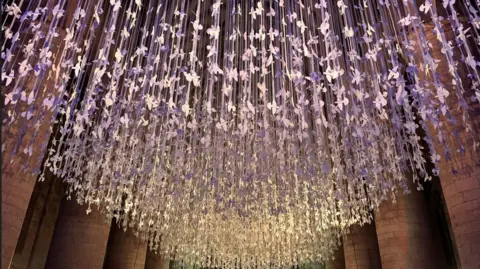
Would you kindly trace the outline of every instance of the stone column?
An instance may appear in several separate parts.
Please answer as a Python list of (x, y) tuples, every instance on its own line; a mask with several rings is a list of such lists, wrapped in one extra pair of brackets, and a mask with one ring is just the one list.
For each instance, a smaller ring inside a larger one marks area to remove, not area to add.
[(10, 265), (10, 269), (25, 269), (28, 265), (33, 246), (39, 225), (43, 215), (44, 208), (50, 189), (50, 180), (47, 179), (44, 183), (37, 182), (30, 199), (29, 204), (24, 220), (21, 232), (17, 242), (15, 252)]
[[(46, 110), (42, 101), (51, 94), (56, 94), (55, 83), (52, 78), (42, 80), (40, 90), (34, 101), (30, 104), (24, 101), (19, 100), (16, 105), (18, 114), (33, 107), (33, 113), (37, 116), (44, 112), (43, 120), (30, 120), (17, 115), (16, 120), (8, 129), (2, 126), (2, 146), (6, 147), (2, 151), (2, 248), (2, 268), (9, 268), (12, 260), (23, 223), (28, 207), (30, 198), (36, 182), (38, 175), (32, 173), (43, 157), (42, 146), (49, 141), (50, 134), (52, 111)], [(58, 36), (52, 40), (49, 48), (53, 55), (52, 59), (58, 60), (53, 64), (58, 66), (60, 62), (59, 54), (63, 51), (66, 32), (64, 28), (56, 28)], [(25, 79), (24, 90), (29, 94), (35, 85), (37, 77), (31, 72), (21, 79)], [(65, 17), (71, 18), (76, 6), (76, 1), (69, 1), (66, 5)], [(10, 93), (14, 90), (15, 80), (7, 87), (2, 80), (1, 85), (2, 94)], [(16, 155), (12, 155), (15, 146), (24, 129), (26, 130), (19, 149)], [(42, 33), (49, 32), (51, 13), (44, 23)], [(18, 57), (24, 53), (15, 49), (12, 54)], [(28, 41), (30, 37), (20, 34), (20, 40)], [(27, 154), (29, 146), (33, 139), (31, 154)], [(32, 137), (36, 129), (36, 138)], [(17, 65), (14, 69), (17, 76)], [(24, 46), (17, 46), (18, 50)], [(28, 149), (26, 154), (23, 150)], [(18, 30), (12, 29), (14, 33)], [(38, 43), (43, 44), (43, 40)], [(31, 63), (34, 67), (36, 63)]]
[[(11, 263), (29, 204), (30, 199), (38, 177), (34, 172), (34, 168), (38, 166), (43, 157), (43, 145), (49, 141), (50, 134), (52, 111), (46, 110), (42, 105), (44, 99), (50, 94), (55, 92), (54, 83), (51, 79), (44, 81), (37, 98), (30, 104), (25, 101), (19, 100), (17, 104), (18, 111), (26, 111), (31, 107), (35, 108), (33, 113), (37, 116), (44, 112), (44, 118), (40, 120), (27, 119), (17, 115), (16, 121), (7, 128), (3, 124), (2, 129), (2, 147), (6, 147), (2, 150), (2, 246), (2, 268), (9, 268)], [(60, 42), (62, 42), (65, 35), (65, 30), (59, 28), (56, 32), (60, 35), (53, 40), (50, 49), (54, 54), (59, 51), (61, 47)], [(24, 85), (25, 91), (31, 92), (35, 85), (36, 77), (32, 74), (28, 74)], [(12, 92), (15, 83), (15, 79), (9, 86), (5, 86), (2, 82), (2, 94), (6, 94)], [(16, 154), (12, 154), (15, 150), (21, 136), (21, 145)], [(49, 22), (44, 25), (44, 33), (48, 32)], [(29, 146), (32, 142), (32, 146), (31, 155), (28, 151)], [(22, 54), (15, 51), (11, 54)], [(36, 129), (36, 137), (33, 136)]]
[[(2, 268), (9, 268), (11, 263), (27, 211), (29, 204), (38, 176), (32, 173), (33, 168), (38, 165), (37, 161), (43, 157), (42, 144), (49, 141), (51, 123), (50, 122), (51, 112), (47, 111), (44, 120), (36, 122), (39, 126), (36, 139), (33, 137), (34, 129), (34, 121), (19, 117), (15, 123), (8, 128), (2, 127), (2, 147), (5, 146), (5, 150), (2, 154), (2, 244)], [(26, 128), (26, 132), (22, 140), (20, 148), (16, 155), (12, 155), (18, 138), (22, 136), (22, 128)], [(43, 95), (39, 95), (32, 105), (37, 107), (35, 114), (40, 113), (43, 100)], [(34, 140), (31, 157), (22, 150), (28, 147), (33, 138)], [(25, 86), (30, 92), (35, 82), (34, 78), (29, 78)], [(20, 101), (18, 105), (21, 111), (25, 110), (29, 107), (26, 102)], [(8, 93), (13, 90), (10, 86), (6, 87), (2, 86), (2, 93)], [(47, 82), (45, 88), (52, 89), (52, 82)], [(47, 90), (46, 93), (52, 92)]]
[(343, 248), (343, 245), (342, 245), (335, 251), (334, 255), (334, 259), (325, 262), (325, 268), (328, 269), (345, 269), (345, 260)]
[(4, 171), (2, 177), (2, 264), (1, 268), (9, 268), (11, 262), (15, 251), (16, 246), (21, 230), (24, 218), (28, 207), (28, 203), (35, 183), (35, 179), (28, 179), (25, 181), (16, 181), (15, 183), (11, 177), (21, 176), (19, 173), (15, 175), (11, 174), (9, 176), (8, 171)]
[(376, 232), (375, 223), (373, 222), (370, 224), (366, 224), (362, 226), (357, 226), (353, 227), (348, 235), (343, 238), (344, 247), (345, 265), (346, 269), (382, 269)]
[(151, 251), (147, 251), (146, 258), (145, 269), (169, 269), (170, 262), (168, 259), (164, 259), (159, 255)]
[(435, 243), (434, 236), (431, 229), (432, 225), (430, 215), (422, 192), (415, 190), (414, 186), (410, 186), (412, 193), (405, 195), (398, 195), (396, 199), (396, 203), (389, 201), (384, 202), (380, 207), (379, 211), (375, 213), (375, 222), (382, 267), (384, 269), (405, 269), (444, 268), (443, 252)]
[(51, 189), (46, 201), (42, 218), (39, 225), (28, 263), (27, 269), (41, 269), (45, 268), (47, 258), (57, 219), (61, 204), (64, 197), (65, 186), (60, 178), (53, 178)]
[(62, 269), (66, 268), (73, 269), (102, 269), (105, 257), (109, 235), (111, 222), (106, 220), (104, 216), (97, 211), (96, 207), (92, 206), (92, 210), (87, 216), (86, 212), (87, 206), (79, 206), (76, 201), (70, 200), (64, 200), (61, 207), (52, 240), (45, 268), (54, 269)]
[[(442, 47), (441, 43), (437, 40), (432, 23), (424, 24), (427, 39), (433, 46), (430, 52), (432, 57), (439, 60), (437, 71), (440, 75), (439, 80), (450, 93), (446, 102), (454, 119), (458, 122), (454, 127), (443, 117), (439, 119), (443, 124), (442, 129), (444, 136), (449, 135), (446, 140), (446, 144), (451, 148), (451, 162), (447, 163), (443, 155), (440, 165), (440, 180), (451, 223), (452, 230), (461, 268), (480, 268), (480, 154), (474, 151), (474, 141), (472, 137), (476, 137), (476, 142), (480, 141), (480, 105), (470, 98), (475, 95), (471, 89), (471, 82), (465, 64), (461, 61), (462, 57), (458, 49), (454, 49), (453, 59), (458, 62), (458, 72), (465, 90), (462, 94), (470, 106), (468, 122), (473, 126), (473, 132), (468, 133), (463, 125), (462, 113), (458, 107), (458, 99), (455, 87), (452, 83), (452, 77), (449, 73), (448, 63), (441, 51)], [(441, 22), (447, 41), (452, 41), (456, 47), (455, 36), (450, 25), (446, 20)], [(435, 147), (438, 154), (442, 155), (445, 149), (444, 145), (435, 140)], [(419, 78), (431, 80), (431, 77), (427, 77), (424, 72), (419, 72)], [(465, 152), (457, 151), (461, 141), (465, 148)], [(476, 46), (472, 40), (468, 40), (474, 53)], [(437, 129), (430, 125), (431, 134), (436, 135)], [(422, 57), (417, 48), (416, 57)], [(458, 138), (451, 136), (454, 132), (458, 133)], [(479, 55), (474, 55), (475, 60), (479, 61)], [(464, 29), (469, 28), (469, 24), (465, 23)]]
[(144, 269), (145, 265), (147, 248), (147, 243), (134, 235), (131, 229), (129, 229), (125, 232), (113, 221), (108, 244), (105, 262), (104, 269)]
[(49, 173), (44, 182), (37, 182), (30, 200), (28, 208), (17, 244), (14, 256), (10, 265), (10, 269), (44, 268), (45, 263), (41, 264), (36, 264), (36, 266), (32, 267), (35, 263), (31, 264), (32, 260), (42, 259), (45, 261), (47, 256), (51, 238), (54, 229), (59, 207), (63, 196), (63, 184), (62, 180), (55, 177)]

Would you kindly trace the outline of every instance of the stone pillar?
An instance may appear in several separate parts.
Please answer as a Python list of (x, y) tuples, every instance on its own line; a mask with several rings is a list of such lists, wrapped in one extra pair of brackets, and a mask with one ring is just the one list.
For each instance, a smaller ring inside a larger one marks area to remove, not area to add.
[(373, 222), (370, 224), (366, 224), (362, 226), (357, 226), (353, 227), (348, 235), (343, 238), (344, 247), (345, 265), (346, 269), (382, 269), (376, 232), (375, 223)]
[(115, 221), (113, 221), (108, 244), (105, 262), (104, 269), (144, 269), (145, 265), (147, 248), (147, 243), (134, 235), (131, 229), (128, 229), (125, 233), (118, 225)]
[[(36, 138), (33, 137), (35, 121), (19, 117), (16, 122), (8, 128), (2, 126), (2, 146), (6, 147), (2, 154), (2, 243), (2, 268), (9, 268), (13, 257), (29, 204), (38, 176), (32, 173), (33, 168), (37, 166), (43, 155), (42, 144), (49, 141), (51, 123), (50, 119), (52, 115), (51, 111), (46, 111), (43, 121), (36, 122), (39, 126)], [(32, 104), (38, 108), (35, 111), (36, 116), (42, 110), (41, 105), (46, 94), (51, 92), (53, 83), (50, 81), (45, 83), (46, 92), (40, 95)], [(16, 155), (12, 155), (19, 138), (22, 134), (22, 128), (26, 128), (26, 132), (22, 140), (20, 148)], [(25, 83), (25, 88), (31, 91), (35, 81), (34, 76)], [(27, 155), (23, 150), (28, 147), (33, 138), (34, 139), (31, 156)], [(10, 86), (15, 83), (14, 81), (7, 87), (2, 86), (2, 93), (8, 93), (14, 90)], [(26, 102), (19, 101), (19, 110), (27, 110), (29, 106)]]
[(64, 200), (61, 207), (52, 240), (45, 268), (54, 269), (62, 269), (66, 268), (73, 269), (102, 269), (105, 257), (109, 235), (111, 222), (106, 220), (105, 217), (92, 206), (92, 210), (87, 216), (86, 212), (87, 206), (79, 206), (76, 201), (70, 200)]
[[(29, 203), (38, 175), (33, 173), (34, 168), (38, 166), (44, 155), (43, 148), (44, 144), (48, 142), (50, 135), (52, 111), (46, 110), (42, 105), (44, 99), (50, 94), (54, 93), (54, 82), (51, 80), (44, 80), (37, 98), (30, 105), (26, 102), (21, 100), (17, 102), (18, 111), (27, 111), (29, 107), (33, 107), (35, 116), (45, 113), (42, 120), (28, 120), (22, 116), (17, 116), (16, 121), (8, 127), (2, 126), (2, 164), (2, 257), (2, 268), (9, 268), (15, 251), (16, 246), (22, 227)], [(60, 42), (62, 42), (65, 35), (65, 30), (59, 28), (56, 32), (60, 35), (54, 39), (50, 48), (54, 54), (61, 48)], [(24, 86), (26, 91), (31, 92), (35, 85), (36, 77), (32, 74), (28, 74)], [(15, 83), (15, 79), (9, 86), (5, 86), (2, 82), (2, 94), (6, 94), (12, 92)], [(12, 154), (16, 149), (17, 144), (22, 136), (21, 144), (16, 154)], [(44, 33), (48, 32), (49, 22), (44, 25)], [(31, 154), (27, 154), (29, 146), (32, 142), (32, 149)], [(22, 54), (18, 50), (11, 53), (17, 56)], [(36, 137), (33, 136), (37, 125)], [(12, 109), (7, 107), (4, 109)], [(1, 112), (4, 114), (6, 110)]]
[(159, 255), (151, 251), (147, 251), (146, 258), (145, 269), (169, 269), (170, 262), (168, 259), (164, 259)]
[(23, 182), (12, 178), (23, 174), (19, 172), (15, 174), (9, 171), (4, 171), (2, 177), (2, 264), (1, 268), (9, 268), (11, 262), (13, 257), (18, 239), (22, 228), (23, 222), (28, 206), (31, 194), (35, 184), (35, 179), (29, 178)]
[[(40, 258), (45, 260), (47, 256), (51, 237), (54, 229), (59, 206), (63, 195), (63, 185), (61, 179), (54, 178), (52, 174), (48, 174), (44, 182), (37, 182), (30, 200), (27, 212), (25, 217), (20, 235), (17, 243), (15, 253), (9, 268), (13, 269), (44, 268), (45, 263), (40, 264), (36, 267), (31, 267), (30, 262), (34, 259)], [(42, 245), (40, 249), (37, 245)]]
[(52, 186), (43, 211), (43, 215), (39, 225), (35, 239), (33, 243), (32, 249), (27, 269), (41, 269), (45, 268), (46, 261), (47, 259), (51, 241), (53, 236), (58, 215), (64, 196), (65, 186), (62, 180), (57, 178), (53, 178)]
[(418, 191), (411, 185), (412, 192), (407, 195), (398, 195), (394, 204), (392, 201), (385, 201), (380, 207), (379, 211), (375, 213), (375, 222), (382, 267), (384, 269), (405, 269), (444, 268), (444, 257), (439, 246), (435, 244), (434, 236), (431, 229), (432, 225), (430, 215), (422, 192)]
[[(438, 63), (437, 71), (440, 75), (440, 81), (449, 92), (447, 103), (453, 118), (458, 122), (454, 127), (443, 117), (439, 119), (443, 124), (441, 129), (444, 135), (450, 135), (457, 131), (459, 138), (447, 137), (446, 143), (451, 149), (451, 163), (446, 163), (443, 155), (440, 165), (440, 179), (445, 201), (450, 219), (452, 230), (461, 268), (480, 268), (480, 154), (474, 151), (474, 142), (472, 136), (476, 136), (476, 142), (480, 141), (480, 105), (470, 99), (474, 94), (471, 88), (471, 83), (465, 64), (460, 60), (462, 57), (458, 49), (454, 49), (453, 59), (458, 62), (458, 72), (465, 90), (463, 96), (470, 106), (468, 113), (470, 118), (469, 122), (473, 128), (473, 132), (468, 134), (462, 123), (463, 119), (458, 106), (458, 99), (455, 88), (452, 84), (452, 77), (449, 73), (448, 64), (441, 51), (442, 47), (436, 37), (432, 23), (424, 24), (427, 40), (432, 44), (431, 55), (434, 59), (442, 60)], [(452, 41), (456, 46), (455, 36), (450, 25), (446, 20), (441, 22), (447, 41)], [(435, 140), (435, 147), (438, 154), (442, 155), (446, 147)], [(457, 151), (461, 141), (466, 149), (464, 153)], [(422, 79), (430, 79), (423, 72), (419, 72), (418, 76)], [(436, 136), (436, 128), (430, 126), (431, 133)], [(471, 48), (475, 48), (474, 42), (469, 39)], [(474, 55), (475, 60), (479, 61), (479, 55)], [(416, 57), (421, 57), (418, 49)], [(465, 24), (464, 29), (471, 25)]]
[(335, 251), (334, 255), (334, 259), (325, 262), (325, 268), (328, 269), (345, 269), (345, 260), (343, 248), (343, 245), (342, 245)]
[[(52, 78), (42, 80), (41, 88), (35, 100), (30, 104), (20, 100), (17, 104), (17, 113), (32, 108), (35, 115), (45, 114), (43, 120), (29, 120), (17, 115), (16, 120), (9, 128), (2, 126), (2, 151), (2, 253), (2, 269), (10, 266), (28, 207), (30, 198), (36, 182), (38, 175), (31, 173), (43, 158), (42, 144), (47, 143), (50, 137), (51, 119), (53, 112), (44, 108), (43, 100), (51, 94), (56, 94), (55, 83)], [(59, 66), (61, 57), (58, 56), (63, 50), (66, 31), (62, 28), (56, 28), (58, 36), (52, 39), (50, 49), (53, 55), (51, 59), (56, 59), (55, 65)], [(31, 70), (25, 78), (24, 90), (30, 93), (35, 85), (36, 78)], [(76, 1), (68, 1), (65, 17), (71, 18), (76, 6)], [(1, 87), (2, 94), (11, 93), (17, 80), (13, 80), (9, 86), (5, 86), (2, 80)], [(12, 154), (19, 138), (25, 128), (26, 132), (16, 155)], [(44, 23), (42, 33), (47, 33), (51, 22), (49, 17)], [(11, 52), (17, 57), (24, 54), (20, 49), (24, 46), (17, 46), (17, 50)], [(30, 156), (23, 151), (29, 147), (33, 139), (32, 150)], [(25, 35), (21, 34), (19, 40), (30, 40)], [(3, 121), (8, 105), (1, 113)], [(36, 130), (36, 138), (32, 137)], [(16, 75), (17, 67), (14, 67)], [(14, 33), (18, 30), (12, 29)]]

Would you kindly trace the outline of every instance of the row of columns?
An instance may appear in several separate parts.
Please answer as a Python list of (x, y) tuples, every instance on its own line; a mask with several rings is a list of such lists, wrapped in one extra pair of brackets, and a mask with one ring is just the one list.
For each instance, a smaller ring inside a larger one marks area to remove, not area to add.
[[(162, 260), (159, 256), (147, 251), (147, 243), (133, 235), (131, 230), (124, 231), (113, 221), (108, 221), (94, 208), (87, 216), (85, 207), (72, 200), (62, 199), (63, 189), (57, 180), (48, 177), (44, 186), (42, 182), (35, 188), (27, 217), (19, 244), (23, 244), (22, 251), (17, 251), (9, 268), (22, 269), (34, 269), (47, 268), (51, 269), (70, 268), (168, 269), (168, 261)], [(349, 234), (343, 238), (343, 245), (335, 253), (335, 259), (326, 264), (326, 269), (354, 269), (447, 268), (441, 246), (432, 228), (433, 224), (422, 192), (415, 191), (408, 195), (397, 197), (396, 203), (388, 202), (383, 204), (378, 212), (375, 212), (375, 221), (369, 224), (352, 228)], [(43, 216), (40, 220), (38, 211), (43, 212)], [(48, 194), (44, 195), (47, 188)], [(477, 268), (466, 266), (465, 268)]]
[(437, 239), (432, 231), (432, 222), (422, 194), (416, 191), (409, 195), (398, 197), (396, 203), (389, 202), (382, 205), (379, 211), (375, 213), (375, 221), (370, 224), (353, 227), (348, 235), (343, 238), (343, 245), (335, 252), (334, 259), (326, 263), (326, 269), (410, 269), (447, 268), (444, 257), (442, 246), (436, 243)]
[[(451, 254), (456, 257), (448, 257), (448, 246), (441, 240), (439, 220), (435, 220), (435, 216), (429, 206), (429, 202), (423, 192), (413, 190), (410, 194), (397, 196), (396, 202), (385, 202), (375, 214), (375, 221), (370, 224), (353, 227), (348, 235), (343, 238), (343, 244), (335, 253), (334, 258), (326, 263), (326, 269), (396, 269), (463, 268), (467, 269), (480, 268), (480, 257), (475, 255), (477, 248), (470, 248), (467, 256), (459, 250)], [(467, 242), (478, 241), (479, 237), (474, 234), (477, 228), (471, 229), (469, 234), (473, 236)], [(470, 218), (479, 220), (477, 215)], [(433, 203), (432, 207), (442, 206)], [(453, 242), (458, 237), (452, 236)], [(448, 261), (449, 258), (457, 261)], [(456, 231), (453, 225), (452, 230)]]
[[(410, 195), (398, 197), (397, 203), (386, 202), (375, 215), (375, 228), (367, 226), (355, 228), (349, 238), (344, 238), (344, 249), (339, 249), (336, 258), (340, 258), (344, 255), (342, 262), (334, 261), (327, 263), (327, 269), (374, 268), (392, 269), (409, 268), (449, 268), (446, 262), (446, 258), (439, 238), (433, 234), (435, 228), (432, 224), (424, 198), (419, 192), (413, 191)], [(462, 94), (470, 106), (468, 114), (473, 131), (471, 135), (461, 123), (452, 128), (445, 118), (439, 118), (442, 123), (440, 128), (444, 134), (456, 133), (458, 137), (448, 136), (444, 142), (453, 149), (457, 149), (463, 144), (464, 152), (458, 150), (451, 153), (451, 160), (447, 163), (443, 158), (440, 164), (439, 183), (446, 208), (445, 212), (450, 224), (449, 228), (455, 250), (456, 267), (466, 269), (480, 268), (480, 156), (474, 145), (480, 141), (480, 106), (472, 97), (474, 93), (466, 65), (460, 64), (457, 70), (465, 90)], [(433, 23), (428, 22), (424, 24), (426, 38), (431, 44), (431, 56), (435, 59), (439, 60), (437, 70), (440, 81), (450, 93), (447, 99), (447, 104), (453, 117), (457, 123), (463, 122), (463, 116), (458, 108), (458, 100), (452, 78), (449, 72), (450, 68), (443, 55), (443, 46), (437, 38)], [(455, 39), (455, 33), (447, 20), (441, 22), (447, 40)], [(421, 81), (431, 81), (432, 77), (426, 74), (425, 70), (419, 70), (418, 75)], [(459, 61), (463, 57), (459, 49), (454, 48), (453, 60)], [(415, 58), (422, 59), (418, 42), (413, 42), (416, 53)], [(444, 153), (444, 146), (435, 140), (435, 150), (440, 153)], [(376, 248), (375, 243), (371, 239), (374, 234), (377, 238), (378, 250), (376, 255), (372, 250)], [(466, 41), (473, 47), (476, 45), (472, 37), (468, 37)], [(430, 125), (430, 131), (434, 136), (438, 131)], [(378, 260), (381, 260), (381, 267), (378, 266)], [(414, 36), (410, 40), (417, 40)], [(465, 29), (470, 26), (465, 24)], [(477, 59), (480, 55), (474, 55)]]
[[(431, 231), (432, 224), (422, 193), (416, 191), (406, 196), (399, 196), (396, 203), (385, 203), (375, 215), (375, 223), (354, 227), (349, 235), (343, 239), (343, 246), (335, 254), (335, 259), (327, 263), (327, 269), (384, 269), (407, 268), (445, 268), (442, 252), (436, 239)], [(75, 201), (64, 200), (56, 223), (48, 253), (48, 257), (45, 268), (107, 268), (162, 269), (168, 268), (168, 262), (161, 259), (156, 255), (147, 251), (147, 245), (132, 234), (128, 229), (126, 233), (116, 225), (106, 221), (95, 209), (89, 215), (85, 214), (86, 207), (78, 205)], [(15, 265), (17, 269), (22, 268), (44, 268), (37, 265), (26, 267)], [(49, 247), (44, 245), (44, 249)], [(466, 268), (476, 268), (467, 266)]]
[[(21, 236), (11, 263), (7, 268), (18, 269), (61, 269), (65, 268), (80, 269), (88, 268), (97, 269), (169, 269), (169, 261), (163, 259), (158, 255), (147, 250), (147, 243), (134, 235), (131, 230), (124, 231), (113, 221), (108, 221), (95, 208), (87, 215), (85, 205), (79, 205), (76, 201), (63, 198), (63, 189), (47, 181), (46, 185), (37, 185), (33, 193), (35, 199), (28, 211), (33, 211), (22, 228)], [(55, 188), (47, 196), (41, 197), (45, 188)], [(38, 211), (43, 211), (43, 221), (39, 221)], [(57, 208), (57, 210), (46, 211), (45, 209)], [(64, 199), (54, 199), (60, 197)]]

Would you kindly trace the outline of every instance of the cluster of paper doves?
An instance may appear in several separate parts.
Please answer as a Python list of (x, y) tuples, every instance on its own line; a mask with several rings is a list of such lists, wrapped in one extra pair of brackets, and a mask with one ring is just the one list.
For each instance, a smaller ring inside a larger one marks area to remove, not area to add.
[[(18, 158), (27, 159), (24, 169), (39, 174), (41, 181), (47, 172), (63, 178), (69, 185), (67, 194), (88, 205), (87, 215), (94, 204), (109, 218), (113, 217), (125, 228), (133, 229), (161, 255), (204, 266), (227, 267), (273, 266), (279, 267), (329, 259), (350, 226), (369, 222), (381, 202), (407, 190), (410, 181), (417, 184), (437, 173), (441, 154), (447, 161), (453, 152), (462, 151), (470, 137), (444, 131), (445, 124), (470, 130), (469, 108), (480, 99), (478, 88), (478, 51), (480, 23), (477, 6), (469, 2), (444, 1), (438, 6), (429, 0), (417, 7), (414, 0), (302, 0), (241, 1), (237, 0), (56, 1), (18, 1), (4, 6), (5, 18), (2, 24), (6, 39), (2, 42), (2, 92), (5, 102), (2, 133), (16, 137), (1, 146), (6, 165)], [(445, 141), (449, 136), (460, 141), (458, 148), (451, 148)], [(41, 132), (52, 132), (50, 144)], [(427, 161), (435, 164), (433, 171), (427, 171)], [(439, 8), (449, 15), (443, 18), (437, 15)], [(437, 145), (441, 145), (444, 152), (436, 153)], [(449, 70), (441, 74), (438, 66)]]

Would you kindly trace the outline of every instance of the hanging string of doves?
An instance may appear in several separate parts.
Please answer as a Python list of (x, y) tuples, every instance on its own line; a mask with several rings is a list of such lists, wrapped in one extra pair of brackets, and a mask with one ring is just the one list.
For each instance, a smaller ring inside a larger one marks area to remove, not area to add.
[(369, 223), (380, 204), (412, 189), (422, 189), (421, 183), (438, 174), (441, 163), (445, 163), (449, 173), (456, 172), (451, 156), (475, 147), (471, 109), (480, 100), (478, 55), (480, 22), (478, 1), (470, 0), (417, 3), (413, 0), (90, 0), (6, 1), (3, 7), (2, 76), (2, 94), (4, 101), (2, 134), (9, 140), (2, 141), (3, 168), (21, 158), (24, 172), (36, 174), (43, 181), (47, 172), (67, 182), (67, 197), (86, 205), (88, 215), (94, 206), (107, 218), (115, 218), (118, 224), (146, 240), (150, 249), (165, 257), (207, 267), (283, 267), (330, 259), (351, 226)]

